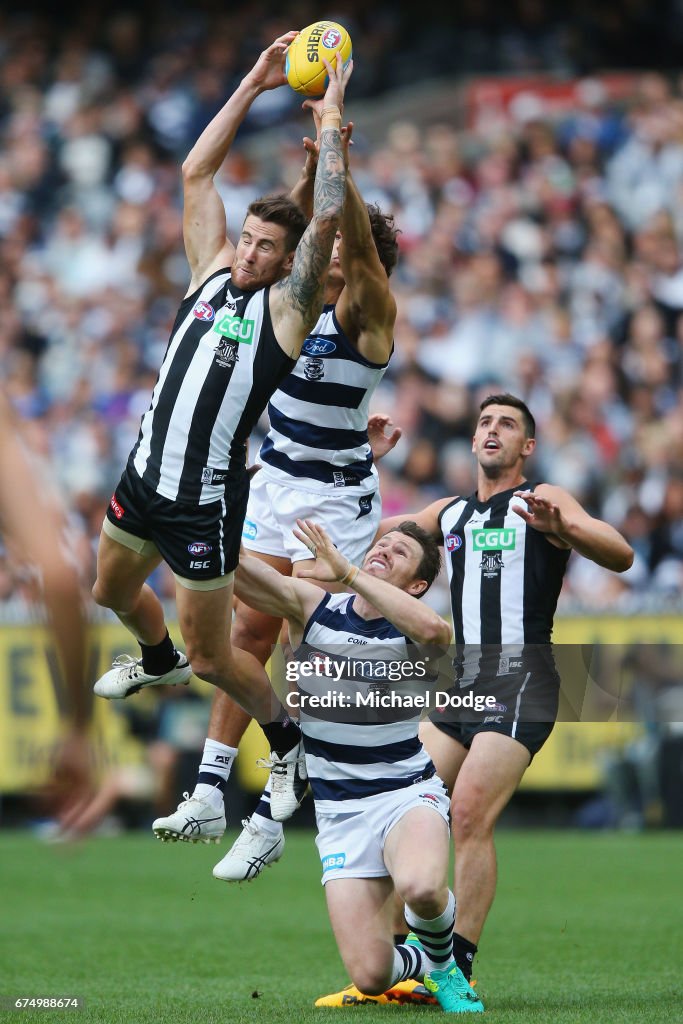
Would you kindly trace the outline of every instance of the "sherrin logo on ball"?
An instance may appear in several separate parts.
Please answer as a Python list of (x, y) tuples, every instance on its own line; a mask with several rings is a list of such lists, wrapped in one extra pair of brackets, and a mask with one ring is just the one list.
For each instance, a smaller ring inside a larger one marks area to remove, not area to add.
[(328, 78), (323, 59), (330, 60), (338, 51), (345, 68), (352, 57), (352, 43), (348, 31), (339, 24), (329, 21), (320, 21), (308, 26), (300, 31), (289, 47), (286, 55), (285, 72), (289, 84), (296, 92), (308, 96), (317, 97), (323, 95), (328, 83)]

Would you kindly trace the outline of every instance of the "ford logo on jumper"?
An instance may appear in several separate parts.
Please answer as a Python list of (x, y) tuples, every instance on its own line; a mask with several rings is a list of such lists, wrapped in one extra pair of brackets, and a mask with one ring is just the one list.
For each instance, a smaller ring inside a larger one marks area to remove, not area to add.
[(303, 346), (303, 352), (309, 355), (318, 356), (323, 356), (329, 354), (335, 350), (337, 346), (334, 342), (321, 338), (308, 338)]

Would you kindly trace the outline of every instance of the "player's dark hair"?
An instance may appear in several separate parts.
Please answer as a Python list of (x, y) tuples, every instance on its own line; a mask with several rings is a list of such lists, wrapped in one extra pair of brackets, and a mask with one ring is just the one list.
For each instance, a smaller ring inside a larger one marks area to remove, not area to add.
[(480, 414), (486, 408), (491, 405), (500, 405), (509, 406), (517, 409), (522, 412), (526, 437), (529, 438), (535, 438), (536, 426), (535, 419), (526, 404), (520, 399), (508, 393), (502, 394), (488, 395), (480, 405)]
[(295, 250), (306, 229), (308, 222), (300, 207), (285, 195), (275, 195), (257, 199), (250, 204), (247, 210), (247, 215), (253, 215), (264, 221), (277, 224), (286, 229), (285, 243), (287, 252)]
[(398, 260), (398, 243), (397, 239), (400, 229), (395, 228), (393, 215), (384, 214), (377, 204), (366, 204), (373, 238), (380, 260), (388, 276), (390, 276)]
[(417, 568), (416, 573), (417, 578), (427, 581), (427, 587), (419, 596), (426, 593), (441, 569), (441, 553), (439, 545), (433, 536), (413, 521), (405, 521), (387, 532), (399, 532), (417, 541), (422, 549), (422, 558)]

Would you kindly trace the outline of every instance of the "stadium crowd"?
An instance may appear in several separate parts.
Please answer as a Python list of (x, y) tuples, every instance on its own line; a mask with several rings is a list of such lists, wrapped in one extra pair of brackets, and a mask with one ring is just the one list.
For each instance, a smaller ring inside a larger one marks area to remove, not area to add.
[[(636, 610), (681, 605), (683, 568), (683, 86), (660, 73), (640, 73), (625, 99), (614, 102), (596, 80), (586, 80), (575, 109), (551, 117), (539, 103), (513, 106), (509, 115), (466, 127), (459, 117), (394, 121), (375, 139), (358, 120), (352, 157), (356, 180), (365, 198), (396, 214), (402, 256), (391, 282), (399, 305), (396, 351), (374, 404), (405, 431), (399, 446), (381, 462), (382, 496), (387, 515), (419, 508), (440, 495), (469, 492), (473, 485), (470, 439), (477, 403), (490, 391), (511, 391), (523, 398), (536, 414), (541, 438), (532, 475), (565, 486), (592, 512), (620, 529), (637, 552), (633, 569), (618, 577), (582, 559), (571, 560), (561, 608)], [(86, 11), (80, 26), (65, 30), (45, 18), (5, 19), (0, 32), (0, 361), (5, 390), (26, 422), (27, 435), (51, 469), (36, 462), (36, 471), (69, 508), (85, 583), (93, 581), (95, 544), (107, 502), (136, 435), (189, 274), (182, 245), (180, 162), (257, 51), (280, 31), (315, 19), (310, 4), (300, 3), (286, 17), (270, 15), (271, 5), (255, 3), (213, 21), (206, 15), (149, 24), (136, 13), (113, 14), (97, 32)], [(255, 105), (218, 181), (233, 232), (239, 229), (248, 202), (265, 192), (290, 190), (302, 165), (301, 135), (311, 132), (290, 89), (267, 93)], [(377, 16), (373, 32), (359, 32), (357, 70), (348, 100), (378, 91), (373, 51), (385, 53), (394, 24)], [(17, 570), (0, 554), (0, 613), (22, 616), (32, 594), (32, 576)], [(497, 49), (496, 70), (534, 70), (518, 48)], [(265, 129), (276, 142), (278, 159), (257, 156), (249, 141)], [(548, 26), (546, 35), (572, 72), (571, 51)], [(164, 597), (172, 594), (171, 579), (160, 569), (153, 583)], [(398, 66), (383, 80), (400, 86), (403, 73)], [(434, 93), (455, 87), (454, 80), (443, 80)]]

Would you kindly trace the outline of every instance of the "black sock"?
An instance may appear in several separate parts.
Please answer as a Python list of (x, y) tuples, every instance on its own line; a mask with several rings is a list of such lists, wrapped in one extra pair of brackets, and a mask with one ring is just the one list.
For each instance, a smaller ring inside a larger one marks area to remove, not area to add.
[(142, 655), (142, 666), (145, 673), (151, 675), (162, 675), (174, 668), (177, 663), (179, 655), (167, 631), (165, 637), (159, 644), (151, 645), (140, 644)]
[(408, 933), (406, 932), (404, 933), (394, 933), (393, 939), (395, 946), (404, 944), (406, 941)]
[(299, 743), (301, 736), (301, 732), (298, 726), (287, 714), (282, 706), (276, 720), (266, 724), (260, 724), (272, 751), (281, 757)]
[(478, 946), (466, 939), (457, 933), (453, 933), (453, 954), (457, 964), (468, 981), (470, 981), (472, 974), (474, 956), (477, 952)]

